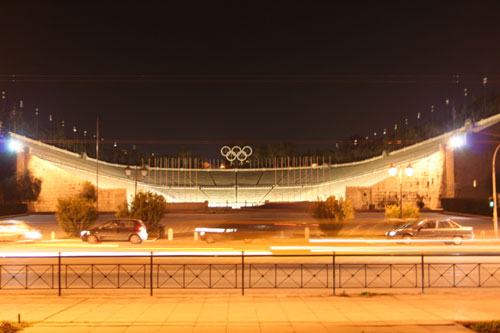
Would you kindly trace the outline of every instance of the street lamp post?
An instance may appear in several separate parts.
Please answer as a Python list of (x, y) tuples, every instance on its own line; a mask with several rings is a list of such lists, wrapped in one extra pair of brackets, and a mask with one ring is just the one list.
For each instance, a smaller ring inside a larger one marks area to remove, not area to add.
[(497, 203), (497, 196), (496, 185), (495, 164), (496, 156), (500, 147), (500, 143), (496, 148), (493, 155), (492, 166), (492, 177), (493, 197), (494, 202), (493, 213), (493, 221), (495, 238), (498, 238), (498, 224)]
[[(396, 176), (397, 173), (399, 176), (400, 194), (399, 199), (399, 203), (400, 211), (399, 218), (403, 218), (403, 207), (402, 186), (402, 177), (403, 171), (401, 167), (396, 167), (392, 165), (390, 166), (389, 172), (390, 176)], [(410, 163), (408, 165), (404, 170), (405, 174), (409, 177), (413, 175), (414, 171)]]
[[(138, 168), (136, 165), (134, 169), (135, 170), (134, 174), (135, 182), (135, 188), (134, 197), (137, 193), (137, 189), (138, 173)], [(144, 165), (140, 170), (141, 172), (142, 178), (146, 177), (146, 176), (148, 172), (147, 168)], [(125, 175), (126, 173), (127, 177), (130, 177), (132, 173), (132, 169), (128, 165), (125, 169)]]

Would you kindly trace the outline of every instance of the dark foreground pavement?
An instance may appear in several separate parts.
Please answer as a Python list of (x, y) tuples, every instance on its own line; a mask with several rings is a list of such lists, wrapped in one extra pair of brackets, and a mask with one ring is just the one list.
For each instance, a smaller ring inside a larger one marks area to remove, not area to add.
[(51, 295), (2, 293), (0, 300), (1, 320), (16, 321), (19, 313), (23, 321), (33, 322), (26, 332), (239, 332), (457, 332), (469, 332), (460, 322), (496, 320), (500, 318), (500, 290), (463, 291), (457, 290), (453, 293), (413, 294), (387, 294), (364, 296), (357, 294), (333, 297), (319, 294), (288, 292), (250, 294), (245, 296), (228, 293), (218, 294), (214, 291), (208, 294), (194, 291), (174, 293), (170, 292), (152, 297), (130, 291), (126, 294), (93, 292), (59, 297)]

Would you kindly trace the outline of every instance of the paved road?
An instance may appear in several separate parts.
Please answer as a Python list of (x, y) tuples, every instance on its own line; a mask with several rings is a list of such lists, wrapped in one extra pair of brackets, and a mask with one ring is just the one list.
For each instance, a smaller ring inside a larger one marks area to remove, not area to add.
[[(168, 228), (172, 228), (177, 238), (182, 237), (191, 238), (195, 227), (214, 226), (225, 223), (289, 223), (298, 225), (297, 233), (302, 235), (304, 224), (310, 225), (313, 236), (318, 232), (311, 226), (318, 223), (313, 217), (309, 212), (300, 210), (266, 209), (244, 209), (240, 210), (212, 210), (208, 212), (190, 213), (170, 213), (165, 215), (160, 223)], [(343, 228), (339, 235), (343, 237), (383, 236), (385, 232), (393, 228), (394, 224), (389, 221), (385, 221), (382, 212), (358, 212), (355, 219)], [(486, 238), (492, 237), (493, 225), (490, 218), (460, 216), (435, 212), (424, 212), (422, 218), (436, 218), (441, 219), (450, 218), (465, 226), (473, 226), (477, 238), (480, 238), (483, 230)], [(58, 224), (54, 214), (33, 214), (33, 215), (14, 217), (13, 219), (25, 221), (42, 232), (44, 239), (50, 239), (51, 233), (55, 233), (56, 238), (66, 238), (65, 234)], [(100, 214), (96, 225), (114, 217), (113, 214)]]

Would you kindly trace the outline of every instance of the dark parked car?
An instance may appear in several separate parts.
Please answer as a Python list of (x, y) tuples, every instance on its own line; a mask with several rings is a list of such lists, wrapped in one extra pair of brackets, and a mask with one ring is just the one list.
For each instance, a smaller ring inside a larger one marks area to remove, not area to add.
[(213, 228), (214, 227), (202, 228), (196, 228), (195, 231), (199, 233), (200, 239), (205, 241), (208, 243), (212, 243), (216, 241), (227, 240), (243, 240), (248, 243), (257, 238), (268, 238), (277, 236), (281, 230), (280, 226), (272, 224), (226, 224)]
[(465, 227), (452, 220), (440, 220), (426, 219), (421, 221), (408, 223), (396, 229), (386, 233), (389, 238), (397, 238), (405, 240), (405, 242), (410, 242), (411, 239), (434, 239), (443, 240), (447, 243), (452, 243), (459, 246), (465, 238), (469, 240), (474, 238), (473, 227)]
[(148, 238), (146, 227), (141, 220), (131, 219), (115, 219), (88, 230), (81, 231), (81, 239), (90, 243), (95, 243), (101, 241), (129, 241), (134, 244), (139, 244)]

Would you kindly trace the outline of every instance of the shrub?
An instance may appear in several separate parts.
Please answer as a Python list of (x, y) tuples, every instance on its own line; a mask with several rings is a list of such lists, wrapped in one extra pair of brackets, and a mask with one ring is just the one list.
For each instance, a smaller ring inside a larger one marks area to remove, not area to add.
[[(422, 216), (418, 207), (414, 205), (409, 204), (403, 206), (402, 214), (402, 218), (418, 218)], [(398, 205), (388, 205), (385, 209), (385, 217), (388, 218), (399, 218), (400, 216), (400, 206)]]
[(338, 222), (349, 220), (354, 218), (354, 211), (351, 203), (349, 200), (345, 200), (341, 197), (338, 199), (333, 195), (324, 200), (318, 200), (313, 208), (313, 216), (316, 218), (323, 219), (334, 220)]
[(80, 236), (80, 232), (89, 228), (97, 218), (98, 214), (93, 202), (90, 200), (78, 197), (70, 197), (66, 198), (59, 198), (56, 208), (56, 217), (61, 228), (70, 236)]
[(342, 197), (338, 199), (334, 196), (330, 196), (325, 201), (321, 200), (318, 200), (313, 207), (313, 216), (318, 219), (327, 220), (319, 224), (320, 229), (329, 235), (337, 235), (343, 227), (346, 221), (354, 218), (354, 211), (350, 201), (345, 201)]
[(0, 333), (12, 333), (23, 330), (25, 328), (30, 326), (30, 324), (26, 322), (17, 323), (13, 322), (6, 321), (2, 321), (1, 323), (0, 321)]
[(115, 215), (118, 217), (127, 217), (142, 220), (146, 225), (148, 232), (157, 232), (159, 227), (159, 222), (166, 210), (166, 199), (161, 195), (157, 194), (147, 191), (149, 192), (138, 192), (132, 199), (130, 206), (125, 202), (119, 206), (118, 210)]
[(496, 333), (500, 332), (500, 321), (495, 321), (481, 322), (466, 324), (465, 326), (470, 329), (476, 332), (485, 333)]
[(82, 187), (78, 196), (81, 198), (89, 200), (93, 202), (96, 202), (97, 198), (96, 193), (96, 189), (94, 185), (87, 181), (85, 181), (84, 183), (83, 181)]

